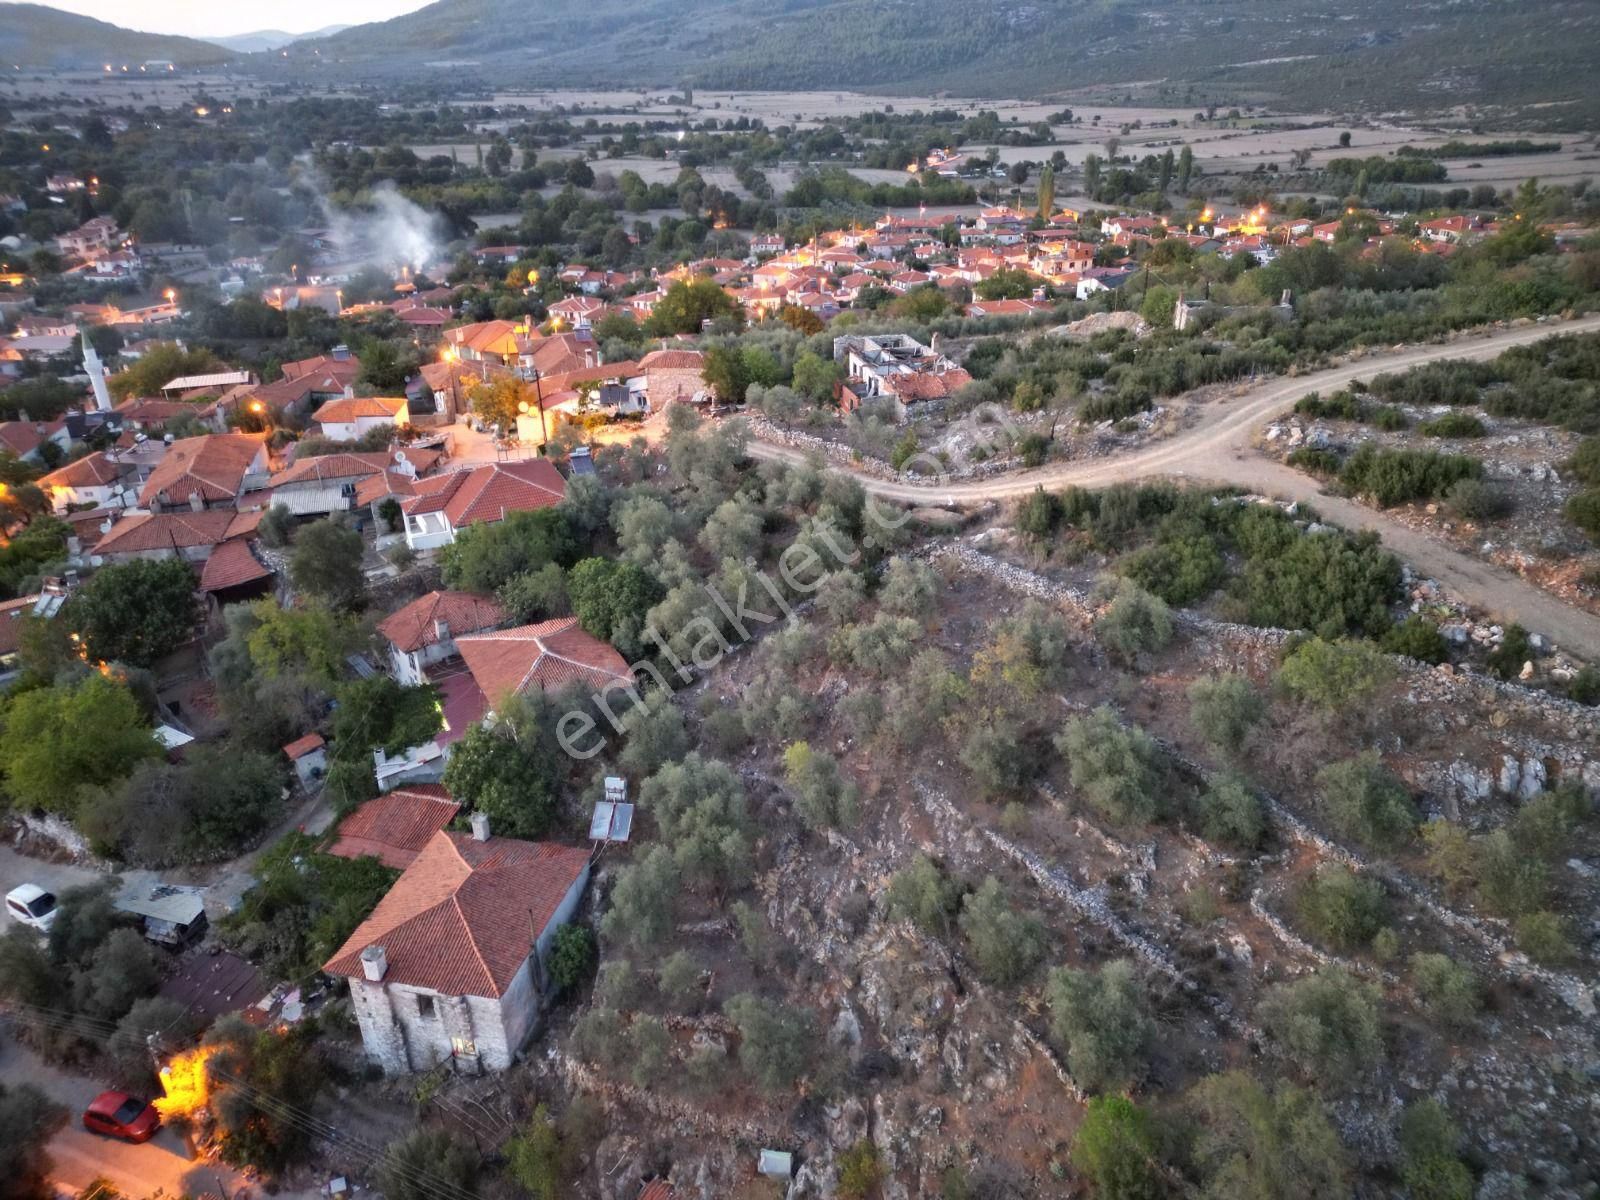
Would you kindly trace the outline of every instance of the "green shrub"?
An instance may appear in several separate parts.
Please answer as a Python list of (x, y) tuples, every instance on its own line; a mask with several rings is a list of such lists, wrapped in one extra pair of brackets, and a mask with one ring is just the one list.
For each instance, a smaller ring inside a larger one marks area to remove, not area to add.
[(1050, 1009), (1050, 1028), (1053, 1039), (1065, 1053), (1068, 1066), (1077, 1084), (1091, 1091), (1120, 1090), (1138, 1081), (1154, 1030), (1136, 968), (1130, 960), (1116, 960), (1093, 972), (1060, 968), (1050, 973), (1045, 995)]
[(1573, 455), (1565, 465), (1567, 471), (1574, 477), (1589, 487), (1600, 488), (1600, 437), (1589, 437), (1582, 441)]
[(1346, 952), (1368, 945), (1386, 922), (1387, 904), (1382, 884), (1374, 878), (1357, 875), (1341, 864), (1328, 863), (1320, 866), (1300, 887), (1296, 896), (1296, 907), (1301, 920), (1313, 935), (1340, 950)]
[(1418, 823), (1418, 814), (1403, 783), (1383, 766), (1376, 752), (1368, 751), (1354, 758), (1328, 765), (1316, 774), (1320, 805), (1331, 825), (1341, 834), (1382, 849), (1392, 849), (1411, 836)]
[(586, 925), (568, 924), (560, 927), (553, 938), (548, 963), (550, 978), (559, 990), (566, 991), (575, 987), (587, 977), (593, 968), (596, 952), (594, 935)]
[(1260, 1020), (1267, 1033), (1308, 1076), (1323, 1082), (1350, 1078), (1376, 1063), (1383, 1057), (1378, 1015), (1379, 989), (1336, 967), (1328, 967), (1302, 979), (1272, 986), (1259, 1007)]
[(1099, 813), (1120, 824), (1146, 823), (1161, 812), (1159, 749), (1146, 733), (1136, 728), (1123, 728), (1112, 709), (1103, 705), (1088, 714), (1070, 719), (1055, 740), (1055, 748), (1068, 760), (1070, 781)]
[(1488, 657), (1487, 664), (1491, 671), (1504, 680), (1511, 680), (1518, 677), (1523, 666), (1535, 656), (1530, 635), (1520, 624), (1514, 623), (1504, 628), (1501, 642)]
[(1387, 632), (1382, 639), (1382, 649), (1388, 653), (1401, 655), (1431, 664), (1437, 664), (1447, 661), (1449, 654), (1449, 644), (1440, 632), (1436, 623), (1418, 614), (1413, 614)]
[(1056, 495), (1038, 488), (1018, 502), (1013, 520), (1018, 531), (1026, 537), (1035, 541), (1043, 541), (1055, 535), (1063, 519), (1062, 506)]
[(1338, 474), (1341, 466), (1339, 456), (1331, 450), (1300, 447), (1291, 452), (1286, 458), (1287, 465), (1319, 477), (1327, 478)]
[(1458, 1157), (1460, 1134), (1447, 1110), (1433, 1099), (1424, 1097), (1407, 1106), (1401, 1118), (1399, 1137), (1401, 1153), (1401, 1178), (1413, 1200), (1473, 1200), (1474, 1182), (1470, 1169)]
[(1462, 479), (1453, 484), (1446, 494), (1447, 503), (1458, 516), (1466, 520), (1485, 521), (1499, 519), (1509, 515), (1513, 507), (1509, 494), (1503, 489), (1483, 479)]
[(953, 918), (960, 905), (961, 886), (926, 855), (919, 853), (908, 866), (893, 874), (887, 890), (887, 900), (890, 913), (897, 919), (911, 920), (930, 933), (940, 935), (948, 933)]
[(1246, 676), (1239, 674), (1223, 674), (1197, 679), (1188, 690), (1190, 720), (1209, 745), (1228, 754), (1238, 753), (1250, 731), (1266, 713), (1267, 701)]
[(1394, 432), (1406, 429), (1409, 425), (1409, 419), (1401, 409), (1391, 406), (1379, 406), (1370, 413), (1370, 421), (1377, 428), (1385, 431)]
[(1426, 436), (1442, 438), (1479, 438), (1486, 435), (1487, 430), (1480, 418), (1470, 413), (1457, 410), (1420, 423), (1417, 427), (1419, 432)]
[(1095, 1196), (1103, 1200), (1156, 1200), (1165, 1194), (1158, 1158), (1158, 1137), (1150, 1115), (1125, 1097), (1101, 1097), (1090, 1100), (1084, 1118), (1074, 1136), (1070, 1153), (1073, 1164), (1090, 1182)]
[(1600, 669), (1592, 665), (1584, 665), (1568, 683), (1568, 696), (1576, 702), (1591, 706), (1600, 705)]
[(1576, 953), (1567, 935), (1565, 923), (1558, 914), (1547, 911), (1537, 911), (1518, 918), (1515, 924), (1516, 943), (1533, 961), (1552, 966), (1566, 965), (1574, 960)]
[(1165, 541), (1135, 552), (1117, 564), (1118, 571), (1169, 605), (1178, 606), (1190, 605), (1208, 596), (1220, 583), (1224, 574), (1224, 561), (1213, 540), (1197, 529), (1181, 540)]
[(1044, 948), (1044, 928), (1035, 915), (1016, 912), (1006, 898), (998, 881), (991, 876), (974, 892), (966, 896), (958, 923), (968, 943), (981, 975), (987, 980), (1001, 986), (1008, 986), (1020, 981), (1032, 971), (1042, 956)]
[(1231, 591), (1246, 620), (1252, 624), (1313, 632), (1328, 640), (1352, 634), (1379, 635), (1390, 626), (1389, 606), (1402, 595), (1402, 575), (1399, 561), (1384, 549), (1375, 534), (1350, 535), (1331, 531), (1301, 534), (1283, 516), (1253, 506), (1235, 519), (1234, 532), (1247, 556), (1246, 568)]
[(1109, 606), (1094, 622), (1094, 632), (1097, 640), (1111, 653), (1126, 665), (1134, 666), (1142, 654), (1155, 652), (1165, 647), (1171, 640), (1173, 629), (1171, 614), (1166, 603), (1131, 580), (1118, 580), (1114, 599)]
[(1198, 796), (1195, 803), (1200, 826), (1205, 837), (1209, 840), (1241, 849), (1252, 849), (1259, 845), (1266, 828), (1266, 813), (1262, 802), (1243, 778), (1234, 774), (1226, 774), (1218, 777)]
[(1340, 480), (1355, 493), (1370, 496), (1379, 507), (1386, 508), (1397, 504), (1430, 499), (1441, 495), (1458, 480), (1481, 476), (1482, 462), (1473, 458), (1436, 452), (1398, 449), (1381, 449), (1367, 443), (1358, 448), (1340, 470)]
[(1471, 1024), (1481, 1005), (1481, 988), (1471, 970), (1441, 953), (1417, 953), (1410, 960), (1413, 983), (1419, 995), (1424, 1012), (1436, 1021), (1453, 1028), (1461, 1028)]
[(1327, 712), (1351, 711), (1367, 703), (1379, 689), (1393, 679), (1394, 667), (1378, 648), (1366, 642), (1346, 640), (1331, 642), (1314, 636), (1302, 642), (1286, 657), (1276, 676), (1277, 684), (1299, 699)]
[(1332, 1197), (1349, 1195), (1354, 1163), (1322, 1105), (1313, 1093), (1280, 1081), (1269, 1091), (1243, 1071), (1233, 1070), (1205, 1078), (1188, 1093), (1185, 1106), (1195, 1118), (1192, 1156), (1206, 1200), (1282, 1200), (1286, 1197)]
[(1563, 510), (1566, 518), (1581, 529), (1593, 541), (1600, 542), (1600, 488), (1594, 488), (1570, 497)]
[(885, 1176), (886, 1172), (876, 1145), (869, 1140), (863, 1139), (852, 1146), (839, 1156), (837, 1195), (845, 1200), (864, 1200), (873, 1195)]

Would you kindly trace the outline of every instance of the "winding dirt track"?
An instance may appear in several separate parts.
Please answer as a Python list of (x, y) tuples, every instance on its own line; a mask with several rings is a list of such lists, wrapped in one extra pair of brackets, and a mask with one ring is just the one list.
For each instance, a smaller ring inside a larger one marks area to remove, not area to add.
[[(1446, 359), (1484, 360), (1514, 346), (1560, 334), (1600, 331), (1600, 316), (1483, 333), (1469, 339), (1370, 355), (1356, 363), (1290, 378), (1277, 378), (1238, 397), (1205, 407), (1198, 423), (1172, 437), (1126, 456), (1058, 464), (975, 482), (904, 483), (849, 471), (874, 496), (917, 504), (962, 505), (1011, 498), (1037, 489), (1058, 490), (1071, 486), (1097, 487), (1151, 477), (1168, 477), (1192, 482), (1238, 486), (1276, 497), (1313, 503), (1321, 515), (1345, 527), (1378, 531), (1387, 546), (1420, 573), (1435, 580), (1457, 596), (1505, 621), (1517, 621), (1583, 658), (1600, 661), (1600, 618), (1571, 606), (1516, 575), (1461, 552), (1377, 510), (1320, 491), (1316, 480), (1259, 455), (1250, 445), (1257, 429), (1308, 393), (1334, 391), (1351, 381)], [(796, 462), (807, 459), (805, 450), (753, 440), (749, 452), (758, 457)]]

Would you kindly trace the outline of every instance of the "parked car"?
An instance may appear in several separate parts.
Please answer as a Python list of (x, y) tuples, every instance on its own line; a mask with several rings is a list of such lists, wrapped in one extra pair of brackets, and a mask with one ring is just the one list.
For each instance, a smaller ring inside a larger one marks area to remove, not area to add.
[(86, 1109), (82, 1118), (84, 1127), (91, 1132), (105, 1135), (132, 1143), (142, 1143), (151, 1139), (160, 1128), (160, 1117), (153, 1105), (143, 1100), (118, 1091), (108, 1091), (100, 1094)]
[(42, 933), (49, 932), (58, 912), (56, 898), (53, 894), (33, 884), (23, 884), (13, 889), (6, 895), (5, 904), (7, 911), (12, 918)]

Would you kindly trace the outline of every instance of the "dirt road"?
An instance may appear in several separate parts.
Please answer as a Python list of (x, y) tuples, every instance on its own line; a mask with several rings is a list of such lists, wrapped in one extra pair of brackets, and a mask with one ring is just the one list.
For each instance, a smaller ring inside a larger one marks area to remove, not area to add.
[[(1600, 661), (1600, 619), (1570, 606), (1536, 586), (1417, 531), (1381, 511), (1321, 493), (1316, 480), (1268, 459), (1251, 449), (1251, 440), (1261, 425), (1310, 392), (1332, 392), (1354, 380), (1446, 359), (1477, 360), (1492, 358), (1508, 348), (1559, 334), (1600, 331), (1600, 316), (1484, 333), (1449, 343), (1368, 355), (1354, 363), (1291, 378), (1277, 378), (1236, 398), (1207, 406), (1196, 424), (1170, 438), (1125, 456), (1057, 464), (981, 481), (918, 484), (890, 481), (852, 472), (870, 493), (889, 499), (920, 504), (963, 505), (1016, 497), (1040, 488), (1059, 490), (1071, 486), (1102, 487), (1119, 482), (1162, 476), (1193, 482), (1238, 486), (1281, 498), (1312, 502), (1323, 516), (1348, 528), (1376, 530), (1393, 552), (1464, 600), (1504, 620), (1517, 621), (1583, 658)], [(754, 456), (798, 462), (807, 458), (804, 450), (752, 441), (750, 451)]]

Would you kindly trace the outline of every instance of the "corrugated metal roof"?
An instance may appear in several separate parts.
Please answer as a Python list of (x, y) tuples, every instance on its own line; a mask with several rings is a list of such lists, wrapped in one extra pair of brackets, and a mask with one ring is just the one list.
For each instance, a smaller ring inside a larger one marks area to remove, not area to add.
[(179, 390), (248, 384), (253, 380), (249, 371), (232, 371), (177, 377), (162, 386), (162, 391)]

